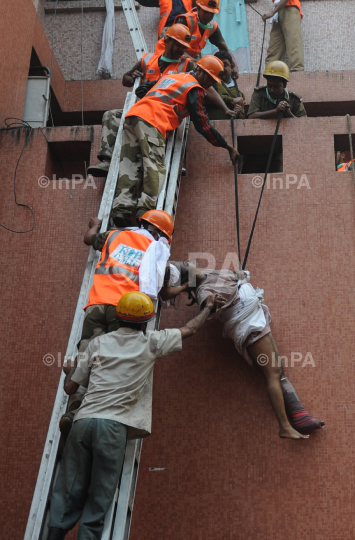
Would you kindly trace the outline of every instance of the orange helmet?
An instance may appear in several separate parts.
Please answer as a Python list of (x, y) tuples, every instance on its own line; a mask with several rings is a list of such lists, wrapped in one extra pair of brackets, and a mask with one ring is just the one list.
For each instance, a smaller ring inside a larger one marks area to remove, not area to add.
[(141, 216), (141, 219), (146, 221), (157, 227), (160, 230), (168, 236), (168, 242), (172, 244), (172, 236), (174, 228), (173, 218), (166, 211), (160, 210), (149, 210)]
[(224, 64), (220, 59), (215, 56), (210, 55), (206, 55), (196, 62), (198, 66), (209, 74), (216, 81), (221, 84), (221, 77), (223, 74), (224, 68)]
[(191, 35), (189, 30), (188, 27), (182, 24), (176, 23), (178, 24), (174, 24), (166, 31), (165, 36), (173, 39), (180, 43), (182, 45), (188, 48), (190, 45), (191, 39)]
[(204, 10), (207, 11), (214, 13), (219, 13), (220, 9), (219, 8), (220, 1), (218, 0), (196, 0), (196, 5), (200, 7)]

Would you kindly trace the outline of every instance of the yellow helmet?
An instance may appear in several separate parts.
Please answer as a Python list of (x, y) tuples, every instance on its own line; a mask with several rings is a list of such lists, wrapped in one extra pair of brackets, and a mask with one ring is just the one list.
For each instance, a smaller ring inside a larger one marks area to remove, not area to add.
[(115, 316), (119, 319), (126, 322), (145, 322), (150, 320), (156, 316), (152, 300), (146, 295), (138, 291), (132, 291), (123, 295), (117, 304)]
[(272, 61), (267, 65), (263, 74), (263, 75), (266, 79), (269, 76), (275, 77), (279, 77), (289, 82), (290, 74), (289, 68), (288, 67), (284, 62), (280, 61)]

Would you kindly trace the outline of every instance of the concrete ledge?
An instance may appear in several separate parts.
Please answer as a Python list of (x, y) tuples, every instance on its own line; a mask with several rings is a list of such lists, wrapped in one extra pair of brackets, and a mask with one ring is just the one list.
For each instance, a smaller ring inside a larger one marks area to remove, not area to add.
[[(77, 13), (82, 11), (85, 12), (99, 12), (106, 11), (105, 2), (104, 0), (87, 0), (83, 2), (83, 7), (81, 1), (75, 0), (73, 1), (69, 0), (60, 2), (57, 7), (56, 13)], [(46, 0), (44, 7), (45, 14), (55, 14), (55, 4), (54, 0)], [(122, 5), (120, 0), (114, 0), (114, 7), (115, 11), (122, 10)], [(135, 1), (135, 8), (138, 9), (140, 8), (140, 4)]]

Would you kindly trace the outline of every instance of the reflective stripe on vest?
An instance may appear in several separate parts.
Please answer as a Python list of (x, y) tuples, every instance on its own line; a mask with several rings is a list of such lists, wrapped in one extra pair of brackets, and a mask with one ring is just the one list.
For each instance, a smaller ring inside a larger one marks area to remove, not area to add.
[(123, 294), (132, 291), (139, 290), (139, 268), (143, 255), (152, 241), (147, 237), (133, 231), (113, 231), (108, 237), (102, 251), (100, 259), (95, 269), (93, 280), (93, 284), (89, 292), (89, 300), (85, 308), (90, 305), (103, 304), (116, 305)]
[(194, 76), (188, 73), (164, 76), (158, 82), (146, 95), (143, 99), (135, 104), (128, 112), (126, 116), (137, 116), (141, 118), (158, 129), (166, 139), (166, 131), (171, 131), (176, 129), (184, 118), (188, 116), (187, 103), (187, 94), (193, 87), (202, 88), (197, 81)]
[(165, 46), (164, 39), (161, 39), (157, 44), (156, 49), (154, 53), (145, 53), (142, 58), (142, 62), (141, 67), (143, 75), (142, 81), (143, 83), (160, 79), (164, 75), (182, 73), (186, 72), (187, 65), (190, 59), (184, 59), (177, 61), (173, 63), (169, 63), (163, 72), (161, 73), (159, 66), (159, 59), (165, 50)]
[(206, 45), (208, 40), (212, 34), (216, 31), (217, 27), (217, 22), (213, 21), (213, 26), (207, 31), (205, 30), (200, 32), (200, 28), (198, 25), (198, 21), (197, 8), (194, 8), (185, 14), (187, 25), (190, 31), (191, 37), (190, 47), (185, 51), (189, 54), (194, 57), (198, 56), (203, 49)]
[[(341, 167), (340, 166), (338, 170), (336, 171), (338, 172), (343, 172), (351, 170), (350, 168), (351, 166), (351, 161), (347, 162), (349, 163), (343, 163)], [(355, 159), (354, 161), (354, 168), (355, 166)]]

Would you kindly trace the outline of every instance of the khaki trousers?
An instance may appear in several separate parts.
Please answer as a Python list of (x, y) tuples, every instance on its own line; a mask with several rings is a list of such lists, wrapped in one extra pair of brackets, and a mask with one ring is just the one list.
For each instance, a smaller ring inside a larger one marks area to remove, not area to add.
[(277, 60), (284, 61), (286, 52), (289, 59), (289, 66), (291, 71), (304, 71), (304, 62), (303, 45), (301, 29), (301, 18), (299, 10), (296, 6), (289, 6), (280, 10), (279, 14), (278, 22), (272, 24), (269, 47), (267, 52), (266, 65), (271, 62)]

